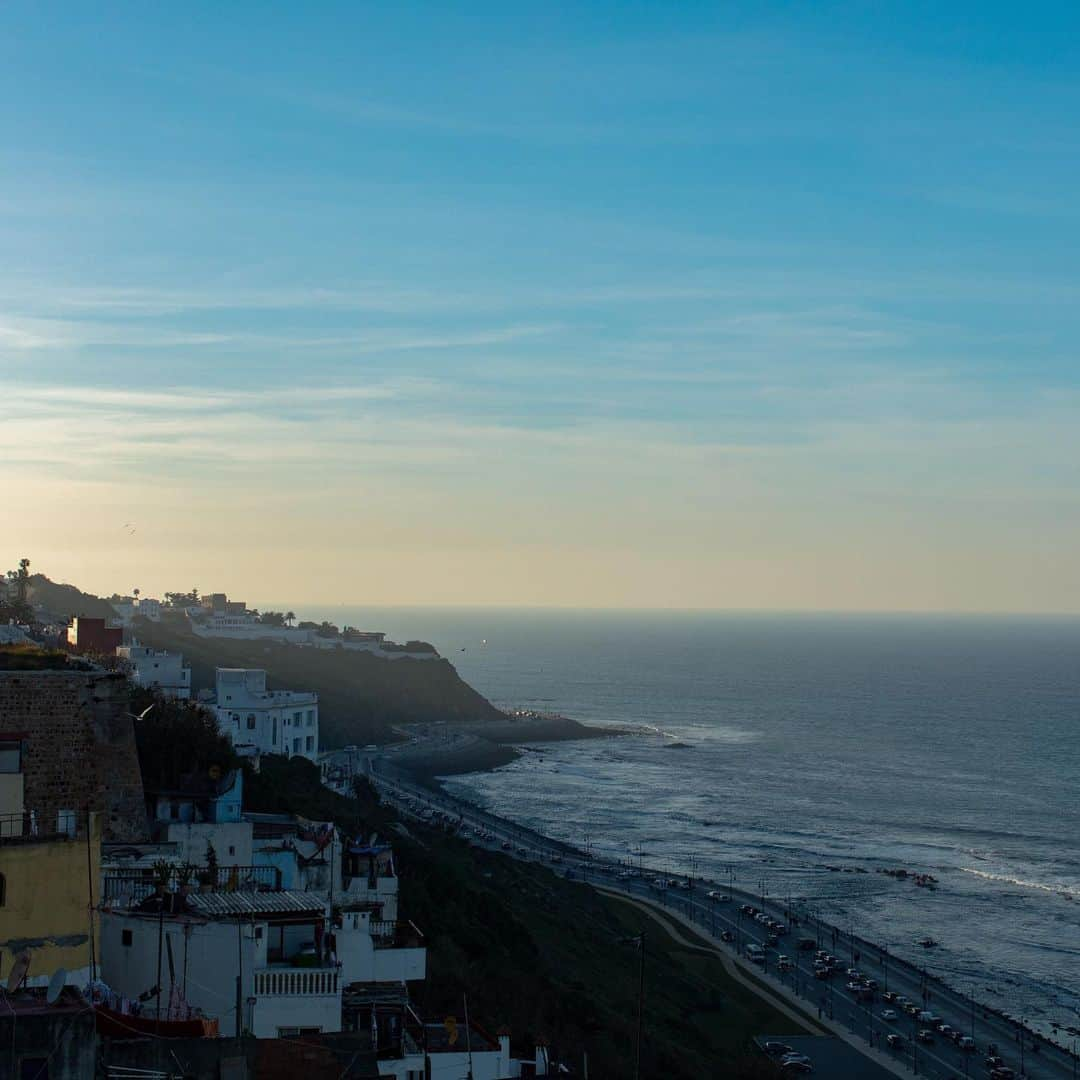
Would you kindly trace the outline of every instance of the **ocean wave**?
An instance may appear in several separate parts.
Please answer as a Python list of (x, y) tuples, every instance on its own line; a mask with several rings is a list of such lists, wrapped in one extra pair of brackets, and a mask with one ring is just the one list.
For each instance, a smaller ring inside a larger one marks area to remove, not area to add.
[(969, 867), (962, 866), (958, 868), (964, 872), (986, 880), (1057, 894), (1080, 897), (1080, 886), (1071, 886), (1030, 880), (1016, 877), (1006, 874), (998, 874)]

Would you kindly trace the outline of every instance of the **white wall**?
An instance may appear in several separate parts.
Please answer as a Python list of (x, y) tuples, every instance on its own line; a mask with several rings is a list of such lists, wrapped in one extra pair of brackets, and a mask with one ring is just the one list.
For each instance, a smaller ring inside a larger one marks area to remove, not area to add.
[[(266, 948), (273, 929), (265, 924), (205, 921), (192, 918), (165, 918), (164, 931), (172, 945), (177, 981), (182, 985), (186, 959), (187, 972), (186, 997), (191, 1006), (202, 1009), (207, 1016), (218, 1019), (222, 1036), (235, 1034), (235, 993), (241, 953), (243, 967), (241, 996), (246, 1015), (243, 1020), (257, 1038), (277, 1037), (279, 1027), (310, 1027), (329, 1032), (341, 1030), (341, 980), (332, 994), (259, 994), (254, 1006), (247, 1003), (255, 993), (255, 972), (266, 969)], [(114, 990), (133, 999), (156, 985), (159, 924), (157, 916), (105, 911), (101, 916), (101, 978)], [(167, 950), (162, 946), (162, 1008), (167, 1007), (169, 986)], [(311, 938), (311, 927), (290, 929), (286, 935)], [(132, 945), (122, 944), (124, 929), (132, 932)], [(306, 970), (283, 967), (275, 970), (290, 973)], [(143, 1010), (155, 1008), (152, 1000)]]
[[(219, 1019), (222, 1035), (233, 1035), (235, 1031), (235, 981), (238, 970), (239, 953), (243, 954), (244, 977), (243, 998), (250, 996), (255, 958), (254, 926), (165, 918), (164, 929), (172, 945), (177, 981), (182, 984), (186, 956), (187, 975), (186, 998), (191, 1005), (202, 1009), (207, 1016)], [(159, 925), (158, 917), (127, 912), (101, 912), (101, 977), (114, 991), (133, 998), (156, 986)], [(169, 981), (166, 947), (162, 946), (162, 1009), (167, 1006)], [(128, 946), (122, 944), (124, 930), (131, 930), (132, 944)], [(155, 1008), (152, 1001), (143, 1011)]]
[(166, 830), (166, 839), (179, 845), (180, 859), (201, 866), (205, 865), (207, 844), (212, 843), (217, 855), (219, 866), (251, 866), (253, 861), (253, 825), (248, 821), (224, 823), (169, 823)]

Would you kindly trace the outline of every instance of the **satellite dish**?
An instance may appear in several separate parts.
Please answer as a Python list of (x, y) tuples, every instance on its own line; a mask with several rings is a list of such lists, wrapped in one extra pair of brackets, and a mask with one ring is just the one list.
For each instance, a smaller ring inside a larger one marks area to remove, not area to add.
[(7, 993), (15, 993), (26, 978), (30, 967), (30, 957), (28, 953), (24, 952), (18, 955), (10, 972), (6, 984)]
[(67, 970), (61, 966), (52, 976), (49, 982), (46, 997), (47, 1004), (53, 1005), (59, 998), (66, 984), (67, 978)]

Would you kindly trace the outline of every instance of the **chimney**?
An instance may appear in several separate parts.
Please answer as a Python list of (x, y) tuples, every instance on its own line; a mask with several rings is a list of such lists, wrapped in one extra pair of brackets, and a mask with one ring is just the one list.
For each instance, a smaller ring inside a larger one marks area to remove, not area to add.
[(542, 1039), (538, 1039), (535, 1048), (535, 1076), (540, 1077), (549, 1075), (549, 1067), (548, 1052), (546, 1042)]

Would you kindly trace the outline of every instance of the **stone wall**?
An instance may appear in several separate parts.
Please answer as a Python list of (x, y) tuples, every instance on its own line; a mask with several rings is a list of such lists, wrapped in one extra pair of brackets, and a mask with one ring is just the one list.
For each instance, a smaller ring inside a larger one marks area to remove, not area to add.
[(61, 810), (78, 811), (80, 830), (85, 828), (87, 810), (101, 813), (105, 841), (131, 841), (147, 839), (146, 812), (125, 678), (113, 672), (52, 671), (0, 671), (0, 735), (19, 734), (24, 740), (25, 809), (36, 812), (39, 831), (54, 830)]

